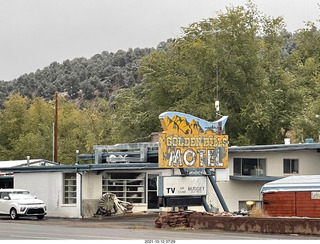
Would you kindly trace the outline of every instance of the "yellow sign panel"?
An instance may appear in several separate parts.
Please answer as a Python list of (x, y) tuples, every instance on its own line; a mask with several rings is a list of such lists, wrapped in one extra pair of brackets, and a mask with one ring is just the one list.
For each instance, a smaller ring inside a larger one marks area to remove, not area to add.
[(159, 136), (159, 167), (168, 168), (228, 168), (228, 136), (217, 134), (222, 130), (227, 119), (226, 116), (215, 122), (209, 122), (190, 115), (174, 112), (166, 112), (159, 116), (164, 131)]

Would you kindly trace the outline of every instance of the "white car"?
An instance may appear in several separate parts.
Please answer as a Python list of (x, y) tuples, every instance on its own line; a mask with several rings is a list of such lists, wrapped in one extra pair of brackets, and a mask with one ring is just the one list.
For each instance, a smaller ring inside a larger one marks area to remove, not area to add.
[(21, 216), (35, 216), (39, 219), (43, 219), (46, 214), (46, 206), (43, 201), (38, 199), (34, 196), (32, 196), (28, 190), (18, 189), (0, 189), (0, 215), (10, 215), (11, 219), (17, 219)]

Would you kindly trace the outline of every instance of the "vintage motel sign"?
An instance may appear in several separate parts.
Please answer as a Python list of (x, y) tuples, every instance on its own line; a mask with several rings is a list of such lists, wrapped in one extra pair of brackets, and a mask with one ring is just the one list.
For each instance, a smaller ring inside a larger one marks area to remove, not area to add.
[(165, 112), (160, 115), (159, 118), (164, 131), (159, 136), (159, 167), (166, 168), (228, 168), (228, 135), (221, 135), (221, 133), (229, 116), (225, 116), (214, 122), (209, 122), (204, 120), (187, 114), (176, 112)]

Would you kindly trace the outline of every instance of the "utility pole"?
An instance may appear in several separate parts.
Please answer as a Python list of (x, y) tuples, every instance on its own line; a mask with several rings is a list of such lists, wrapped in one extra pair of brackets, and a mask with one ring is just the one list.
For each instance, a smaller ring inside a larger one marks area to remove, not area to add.
[(56, 91), (55, 96), (55, 114), (54, 131), (54, 162), (58, 162), (58, 156), (57, 158), (58, 152), (57, 141), (58, 125), (58, 94)]

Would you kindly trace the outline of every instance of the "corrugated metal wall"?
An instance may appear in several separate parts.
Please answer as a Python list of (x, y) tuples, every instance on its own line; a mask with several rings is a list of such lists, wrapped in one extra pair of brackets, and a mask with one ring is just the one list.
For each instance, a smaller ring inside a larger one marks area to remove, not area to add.
[(312, 199), (311, 196), (311, 192), (296, 192), (296, 206), (297, 216), (302, 217), (320, 217), (320, 199)]
[(311, 217), (316, 218), (320, 218), (320, 199), (311, 199), (311, 191), (304, 192), (275, 192), (267, 193), (263, 194), (263, 208), (266, 214), (273, 217), (284, 216)]

